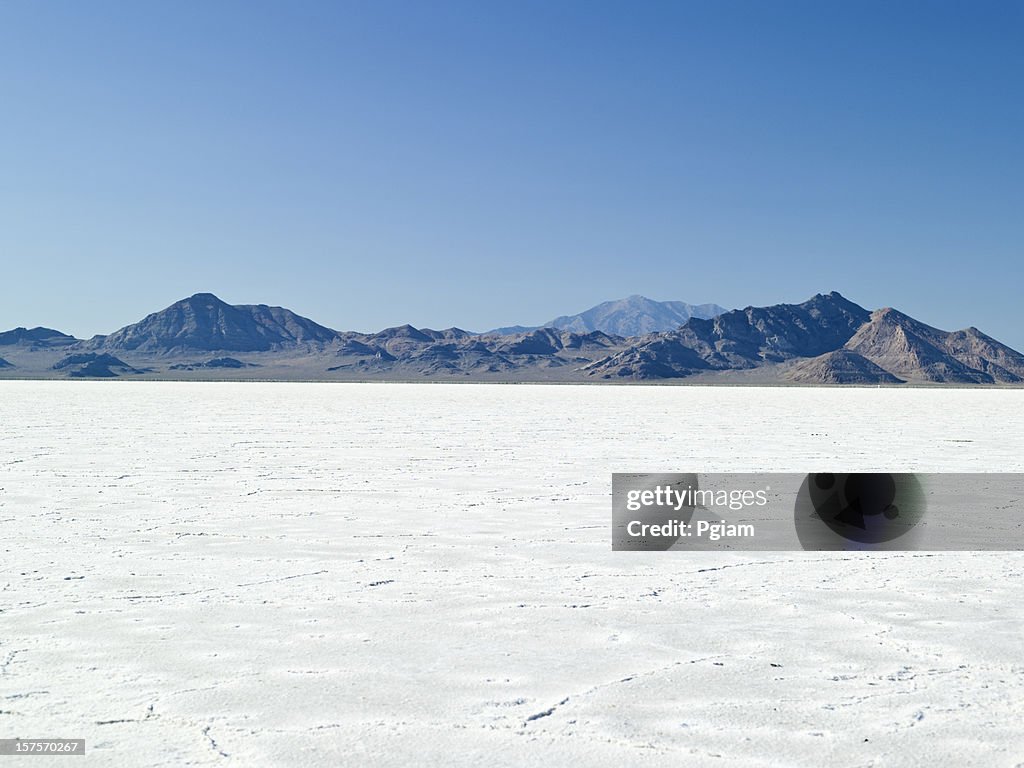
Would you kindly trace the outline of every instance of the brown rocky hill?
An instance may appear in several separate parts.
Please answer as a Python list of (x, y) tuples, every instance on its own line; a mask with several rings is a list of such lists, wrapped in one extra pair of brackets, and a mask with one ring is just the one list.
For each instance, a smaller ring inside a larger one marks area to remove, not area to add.
[(825, 384), (900, 384), (905, 382), (859, 354), (845, 349), (841, 349), (812, 358), (799, 361), (784, 374), (785, 378), (795, 382)]
[(914, 319), (892, 308), (885, 308), (874, 312), (870, 318), (845, 345), (846, 349), (860, 355), (900, 378), (925, 381), (967, 383), (1016, 383), (1024, 381), (1024, 356), (973, 328), (952, 332), (942, 331)]

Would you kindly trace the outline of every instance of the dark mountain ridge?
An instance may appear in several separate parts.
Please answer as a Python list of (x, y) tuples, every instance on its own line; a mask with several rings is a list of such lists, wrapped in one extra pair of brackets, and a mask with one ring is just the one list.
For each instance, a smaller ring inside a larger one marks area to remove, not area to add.
[(18, 345), (39, 348), (50, 348), (67, 346), (75, 343), (79, 340), (74, 337), (49, 328), (39, 327), (31, 328), (19, 327), (5, 332), (0, 332), (0, 346)]
[(505, 336), (475, 335), (456, 328), (439, 331), (401, 326), (372, 334), (344, 334), (344, 340), (332, 351), (338, 361), (327, 369), (332, 372), (394, 373), (406, 376), (433, 375), (445, 373), (459, 375), (494, 374), (530, 369), (549, 369), (589, 363), (595, 351), (603, 352), (624, 341), (600, 332), (581, 334), (547, 328)]
[(802, 304), (784, 304), (730, 311), (711, 319), (692, 318), (679, 330), (645, 337), (613, 356), (596, 362), (587, 368), (590, 375), (642, 378), (679, 378), (703, 371), (746, 369), (802, 357), (813, 357), (841, 347), (871, 316), (867, 310), (834, 293), (818, 294)]
[(162, 355), (178, 352), (210, 352), (214, 351), (253, 352), (316, 347), (337, 341), (340, 334), (284, 308), (264, 305), (229, 305), (210, 293), (199, 293), (171, 305), (107, 336), (99, 336), (82, 343), (82, 348), (120, 352), (129, 351)]
[(1024, 356), (973, 328), (952, 332), (938, 330), (889, 307), (871, 313), (835, 292), (813, 296), (808, 302), (731, 311), (710, 320), (693, 319), (677, 331), (645, 338), (586, 367), (588, 374), (605, 378), (681, 378), (705, 372), (779, 367), (779, 376), (795, 382), (896, 384), (907, 381), (969, 384), (1024, 383)]
[(70, 378), (111, 378), (126, 374), (142, 374), (147, 372), (143, 369), (137, 369), (110, 354), (102, 353), (79, 353), (68, 355), (53, 365), (53, 369), (59, 371), (65, 371)]

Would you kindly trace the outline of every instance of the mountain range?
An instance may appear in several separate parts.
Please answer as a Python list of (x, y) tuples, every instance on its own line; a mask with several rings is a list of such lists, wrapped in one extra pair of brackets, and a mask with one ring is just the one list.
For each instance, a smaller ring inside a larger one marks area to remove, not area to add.
[(1024, 381), (1024, 356), (972, 327), (951, 333), (939, 330), (888, 307), (872, 313), (834, 292), (825, 295), (819, 294), (802, 304), (773, 306), (730, 311), (710, 320), (692, 320), (678, 330), (646, 338), (587, 367), (588, 373), (604, 377), (681, 378), (708, 371), (771, 369), (785, 380), (810, 383), (892, 384), (908, 381), (968, 384), (1019, 383)]
[[(947, 333), (889, 307), (871, 312), (835, 292), (816, 295), (805, 302), (723, 311), (718, 306), (654, 301), (638, 296), (601, 304), (577, 315), (560, 317), (546, 326), (497, 329), (481, 334), (455, 328), (436, 330), (403, 325), (372, 333), (333, 330), (284, 308), (265, 305), (230, 305), (209, 293), (196, 294), (110, 334), (81, 340), (48, 328), (18, 328), (0, 334), (0, 377), (147, 378), (302, 380), (447, 380), (583, 382), (684, 380), (700, 383), (900, 385), (904, 384), (1024, 384), (1024, 356), (972, 327)], [(612, 333), (606, 328), (631, 329), (628, 333)]]

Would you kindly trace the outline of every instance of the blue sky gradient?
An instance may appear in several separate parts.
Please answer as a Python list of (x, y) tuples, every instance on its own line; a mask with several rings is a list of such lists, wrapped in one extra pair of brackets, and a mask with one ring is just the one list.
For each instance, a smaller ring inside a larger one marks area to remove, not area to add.
[(1024, 235), (1024, 4), (1017, 2), (503, 2), (69, 2), (9, 0), (0, 5), (0, 329), (40, 323), (82, 336), (111, 331), (192, 292), (212, 291), (231, 303), (278, 303), (338, 329), (373, 330), (396, 324), (473, 329), (541, 321), (628, 294), (739, 306), (797, 301), (833, 289), (870, 308), (891, 305), (945, 330), (972, 325), (1024, 350), (1020, 310)]

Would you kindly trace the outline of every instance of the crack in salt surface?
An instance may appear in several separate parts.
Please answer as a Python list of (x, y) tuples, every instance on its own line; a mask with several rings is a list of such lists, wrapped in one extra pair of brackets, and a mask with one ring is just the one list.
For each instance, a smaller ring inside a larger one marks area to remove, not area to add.
[(8, 668), (18, 654), (23, 653), (29, 649), (17, 649), (9, 652), (5, 658), (0, 664), (0, 674), (5, 675), (8, 673)]
[(300, 578), (325, 574), (328, 570), (324, 569), (318, 571), (291, 575), (282, 577), (238, 584), (225, 588), (214, 587), (196, 590), (170, 593), (147, 595), (136, 595), (118, 596), (113, 599), (128, 600), (156, 600), (173, 597), (188, 596), (213, 592), (222, 592), (228, 589), (235, 589), (282, 582)]
[(556, 704), (547, 709), (528, 716), (523, 723), (524, 728), (530, 723), (543, 718), (551, 716), (558, 708), (565, 705), (573, 698), (588, 696), (600, 690), (614, 686), (630, 682), (638, 678), (653, 676), (675, 667), (690, 664), (696, 664), (718, 658), (722, 658), (723, 654), (719, 654), (683, 661), (676, 661), (651, 670), (637, 673), (605, 683), (598, 684), (579, 693), (567, 696)]
[(534, 714), (527, 717), (524, 724), (552, 715), (558, 707), (564, 705), (569, 701), (569, 697), (567, 697), (555, 705), (546, 710)]
[[(794, 558), (782, 560), (757, 560), (698, 569), (693, 573), (702, 573), (718, 571), (733, 568), (753, 566), (764, 566), (794, 563), (804, 564), (809, 563), (824, 563), (866, 560), (862, 555), (858, 557), (841, 557), (819, 558), (811, 560), (799, 558)], [(924, 553), (890, 554), (882, 556), (875, 553), (861, 553), (869, 555), (873, 560), (884, 560), (899, 559), (909, 557), (933, 557), (941, 553)]]
[(213, 750), (220, 756), (225, 758), (230, 757), (229, 753), (225, 752), (219, 745), (217, 741), (210, 735), (211, 725), (207, 725), (202, 731), (203, 734), (208, 741), (211, 748)]

